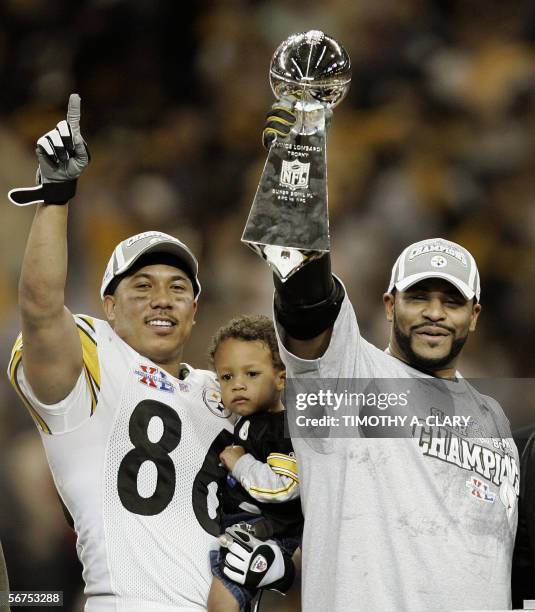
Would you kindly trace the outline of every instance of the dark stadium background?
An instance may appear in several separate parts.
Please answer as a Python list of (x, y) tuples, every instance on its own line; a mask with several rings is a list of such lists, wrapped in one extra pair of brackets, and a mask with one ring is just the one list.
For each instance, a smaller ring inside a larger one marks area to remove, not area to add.
[[(481, 266), (483, 312), (478, 332), (470, 340), (462, 368), (465, 376), (499, 378), (532, 377), (535, 365), (533, 341), (535, 326), (535, 104), (535, 4), (526, 1), (506, 3), (464, 0), (311, 0), (166, 2), (162, 0), (80, 0), (4, 0), (0, 4), (0, 193), (31, 183), (35, 172), (33, 141), (63, 117), (69, 92), (76, 91), (82, 95), (82, 131), (90, 146), (94, 161), (79, 183), (79, 192), (71, 209), (68, 303), (72, 310), (101, 316), (98, 291), (103, 268), (116, 242), (133, 233), (155, 228), (181, 237), (199, 254), (203, 290), (197, 325), (186, 353), (189, 363), (206, 368), (205, 351), (213, 331), (238, 313), (270, 312), (271, 278), (262, 262), (238, 243), (265, 157), (260, 141), (264, 113), (272, 102), (266, 71), (274, 48), (291, 33), (313, 28), (329, 32), (349, 50), (353, 65), (353, 84), (348, 98), (336, 109), (329, 137), (329, 187), (334, 269), (345, 281), (367, 338), (383, 347), (387, 337), (381, 302), (394, 258), (410, 241), (440, 235), (462, 243), (472, 251)], [(61, 589), (66, 594), (65, 612), (81, 610), (81, 578), (74, 551), (74, 537), (64, 522), (35, 427), (3, 377), (0, 382), (0, 529), (13, 589)], [(14, 208), (3, 196), (0, 227), (0, 349), (4, 368), (19, 326), (16, 310), (17, 277), (33, 210)], [(515, 427), (535, 421), (530, 394), (513, 393), (504, 406)], [(268, 606), (269, 610), (298, 610), (295, 595)]]

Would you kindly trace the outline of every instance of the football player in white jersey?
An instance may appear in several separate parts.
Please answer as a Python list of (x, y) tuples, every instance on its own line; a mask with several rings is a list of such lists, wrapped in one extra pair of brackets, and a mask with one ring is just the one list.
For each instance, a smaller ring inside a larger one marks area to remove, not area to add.
[[(395, 416), (416, 417), (414, 425), (397, 437), (392, 429), (353, 428), (332, 417), (338, 408), (297, 406), (286, 393), (285, 404), (300, 474), (301, 496), (305, 520), (302, 553), (303, 612), (400, 612), (466, 610), (502, 610), (511, 608), (510, 572), (517, 521), (519, 478), (518, 454), (507, 419), (498, 402), (478, 392), (457, 370), (458, 359), (469, 334), (475, 331), (481, 310), (479, 273), (474, 258), (463, 246), (435, 237), (408, 246), (396, 260), (383, 302), (392, 333), (385, 352), (362, 338), (356, 316), (341, 281), (332, 275), (329, 254), (306, 265), (283, 283), (275, 276), (275, 311), (281, 356), (286, 366), (288, 383), (293, 379), (301, 392), (311, 392), (310, 406), (318, 407), (318, 390), (331, 392), (361, 381), (370, 388), (391, 390), (398, 399), (404, 390), (419, 392)], [(281, 103), (268, 119), (263, 141), (286, 136), (295, 120), (289, 102), (280, 116)], [(331, 419), (326, 426), (297, 427), (300, 410)], [(232, 542), (247, 565), (252, 556), (239, 539)], [(351, 418), (369, 413), (355, 403), (343, 412)], [(466, 417), (465, 425), (455, 424), (450, 415)]]
[(86, 589), (86, 611), (172, 612), (205, 610), (211, 579), (209, 552), (219, 546), (218, 480), (227, 474), (219, 462), (219, 453), (232, 441), (231, 428), (213, 374), (182, 363), (183, 348), (193, 328), (200, 290), (197, 261), (187, 246), (171, 236), (153, 230), (131, 237), (117, 245), (104, 274), (101, 291), (106, 320), (71, 313), (63, 303), (67, 269), (67, 201), (74, 196), (76, 181), (89, 162), (89, 153), (80, 132), (80, 96), (70, 96), (67, 120), (38, 140), (39, 186), (11, 191), (8, 198), (17, 205), (38, 204), (22, 265), (18, 298), (23, 331), (15, 343), (9, 369), (10, 379), (38, 425), (57, 490), (73, 521)]

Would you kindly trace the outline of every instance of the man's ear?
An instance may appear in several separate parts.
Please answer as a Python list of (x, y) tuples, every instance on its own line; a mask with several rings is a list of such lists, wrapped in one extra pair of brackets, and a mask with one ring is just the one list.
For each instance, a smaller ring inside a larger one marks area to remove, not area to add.
[(286, 376), (286, 372), (283, 368), (283, 370), (279, 370), (277, 373), (276, 382), (276, 387), (277, 391), (282, 392), (283, 388), (284, 390)]
[(105, 295), (103, 299), (103, 307), (107, 320), (111, 325), (115, 320), (115, 299), (113, 295)]
[(482, 308), (481, 304), (477, 303), (475, 303), (472, 308), (472, 312), (469, 327), (469, 331), (471, 332), (475, 331), (477, 324), (478, 319), (481, 312)]
[(391, 293), (383, 293), (383, 303), (385, 308), (385, 312), (386, 318), (388, 322), (392, 322), (394, 317), (394, 313), (395, 295)]

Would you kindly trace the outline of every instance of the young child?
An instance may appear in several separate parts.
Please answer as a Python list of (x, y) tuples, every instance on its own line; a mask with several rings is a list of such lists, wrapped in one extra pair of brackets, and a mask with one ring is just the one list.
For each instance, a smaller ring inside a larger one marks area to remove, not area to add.
[[(239, 316), (219, 330), (213, 338), (210, 356), (220, 383), (223, 404), (239, 417), (234, 430), (234, 445), (225, 447), (219, 458), (229, 471), (222, 493), (223, 530), (232, 524), (243, 521), (260, 526), (264, 534), (277, 542), (284, 554), (290, 557), (300, 544), (303, 524), (299, 493), (297, 468), (290, 440), (284, 437), (284, 408), (281, 401), (281, 393), (284, 387), (285, 370), (279, 354), (272, 321), (266, 316)], [(219, 551), (212, 551), (211, 556), (213, 579), (208, 602), (208, 612), (238, 612), (254, 598), (255, 591), (234, 583), (223, 574), (220, 567), (221, 557)]]

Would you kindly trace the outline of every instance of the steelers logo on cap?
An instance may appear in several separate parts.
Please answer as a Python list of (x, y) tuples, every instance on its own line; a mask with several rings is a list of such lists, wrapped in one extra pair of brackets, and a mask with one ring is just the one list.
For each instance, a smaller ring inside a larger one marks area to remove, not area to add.
[(447, 261), (444, 257), (440, 255), (437, 255), (432, 258), (430, 262), (431, 266), (435, 267), (436, 268), (442, 268), (446, 266), (447, 266)]

